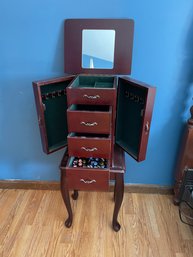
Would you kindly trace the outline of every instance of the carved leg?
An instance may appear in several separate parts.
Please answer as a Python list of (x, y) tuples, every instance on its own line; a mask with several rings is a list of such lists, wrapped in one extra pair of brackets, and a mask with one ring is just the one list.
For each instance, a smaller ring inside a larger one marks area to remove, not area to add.
[(78, 190), (74, 190), (74, 194), (73, 192), (72, 197), (73, 200), (77, 200), (78, 196)]
[(114, 190), (114, 194), (113, 197), (115, 203), (116, 195), (116, 178), (115, 180)]
[(114, 193), (115, 197), (115, 204), (113, 216), (113, 220), (112, 224), (114, 231), (118, 232), (119, 231), (121, 227), (117, 220), (118, 214), (122, 203), (124, 191), (124, 174), (122, 173), (117, 173), (116, 176), (115, 189)]
[(64, 203), (66, 207), (68, 213), (68, 217), (66, 221), (65, 222), (65, 226), (69, 228), (70, 226), (71, 228), (73, 216), (72, 214), (72, 210), (70, 201), (69, 192), (66, 181), (66, 176), (65, 171), (61, 171), (61, 191)]

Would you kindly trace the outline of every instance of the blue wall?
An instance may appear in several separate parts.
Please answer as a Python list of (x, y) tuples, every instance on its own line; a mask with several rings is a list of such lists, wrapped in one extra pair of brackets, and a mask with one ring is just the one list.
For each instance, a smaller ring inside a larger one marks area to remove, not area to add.
[(85, 68), (90, 68), (90, 62), (91, 58), (93, 61), (93, 65), (95, 69), (103, 68), (108, 69), (112, 69), (114, 64), (113, 62), (109, 61), (99, 58), (98, 58), (88, 55), (83, 54), (82, 57), (82, 67)]
[(0, 4), (0, 128), (0, 179), (59, 180), (58, 166), (63, 154), (63, 150), (48, 156), (42, 152), (31, 81), (63, 75), (63, 29), (64, 19), (71, 18), (133, 18), (135, 22), (134, 50), (133, 54), (132, 77), (150, 84), (157, 86), (157, 93), (146, 162), (137, 164), (130, 157), (126, 158), (127, 166), (126, 183), (142, 183), (168, 185), (172, 185), (174, 180), (174, 171), (180, 139), (185, 121), (189, 116), (188, 108), (191, 104), (193, 73), (193, 2), (189, 0), (183, 1), (179, 0), (163, 1), (148, 0), (144, 1), (129, 0), (86, 1), (63, 1), (37, 0), (31, 1), (17, 0), (19, 1), (2, 0)]

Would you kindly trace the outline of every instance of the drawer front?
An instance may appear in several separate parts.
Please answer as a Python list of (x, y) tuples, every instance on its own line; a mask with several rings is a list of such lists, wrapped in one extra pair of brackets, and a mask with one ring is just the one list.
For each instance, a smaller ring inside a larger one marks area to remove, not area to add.
[(68, 130), (69, 132), (88, 133), (93, 133), (110, 134), (111, 124), (111, 112), (99, 112), (79, 111), (70, 111), (68, 108), (67, 112), (68, 124)]
[(68, 188), (70, 189), (92, 191), (107, 191), (109, 188), (109, 170), (95, 169), (90, 169), (90, 170), (82, 168), (74, 168), (66, 167), (66, 172)]
[(68, 138), (68, 146), (69, 156), (91, 157), (93, 157), (97, 158), (97, 157), (109, 159), (110, 157), (111, 147), (111, 143), (110, 136), (107, 138), (84, 137), (78, 137), (69, 135)]
[(98, 105), (113, 105), (114, 101), (116, 101), (116, 88), (108, 89), (104, 89), (80, 88), (73, 88), (69, 87), (71, 88), (67, 88), (67, 97), (68, 105), (75, 104), (79, 104)]

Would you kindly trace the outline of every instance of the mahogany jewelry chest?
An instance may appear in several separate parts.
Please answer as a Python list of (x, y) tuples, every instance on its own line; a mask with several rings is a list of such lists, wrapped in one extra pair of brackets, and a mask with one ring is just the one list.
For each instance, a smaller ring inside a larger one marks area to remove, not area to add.
[(64, 147), (64, 155), (60, 165), (61, 177), (61, 193), (69, 216), (65, 222), (66, 227), (71, 227), (73, 217), (69, 194), (69, 190), (73, 190), (72, 199), (77, 200), (79, 190), (109, 191), (109, 180), (115, 180), (114, 199), (115, 204), (112, 225), (115, 232), (121, 228), (117, 220), (119, 210), (123, 199), (124, 187), (125, 158), (124, 151), (138, 162), (145, 159), (155, 94), (155, 88), (143, 83), (121, 75), (131, 74), (131, 68), (134, 24), (133, 20), (127, 19), (70, 19), (65, 21), (64, 36), (64, 56), (65, 72), (73, 75), (67, 75), (63, 77), (35, 82), (33, 84), (42, 142), (44, 152), (49, 154)]

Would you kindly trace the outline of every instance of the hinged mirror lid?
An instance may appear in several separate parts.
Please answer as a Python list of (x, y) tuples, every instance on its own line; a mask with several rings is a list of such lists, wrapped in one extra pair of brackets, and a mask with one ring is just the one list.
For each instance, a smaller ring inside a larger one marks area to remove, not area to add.
[(145, 159), (150, 128), (151, 121), (154, 102), (155, 94), (155, 88), (141, 82), (127, 78), (119, 78), (118, 87), (118, 101), (117, 106), (116, 129), (115, 140), (117, 144), (123, 148), (128, 154), (138, 161), (142, 161)]
[(65, 21), (64, 42), (64, 58), (65, 66), (64, 68), (65, 72), (73, 74), (80, 74), (84, 73), (91, 74), (130, 74), (131, 72), (132, 53), (133, 43), (134, 21), (130, 19), (68, 19)]

